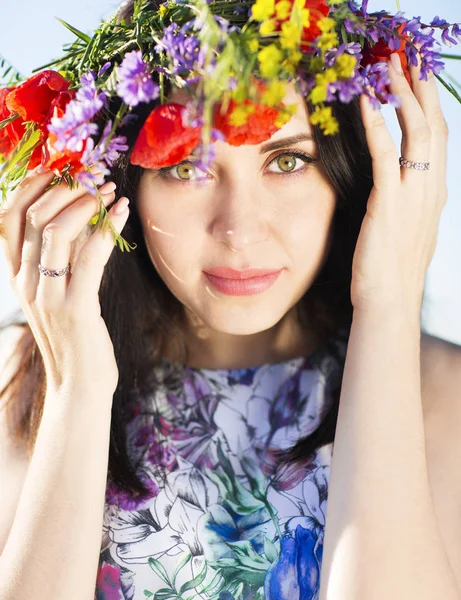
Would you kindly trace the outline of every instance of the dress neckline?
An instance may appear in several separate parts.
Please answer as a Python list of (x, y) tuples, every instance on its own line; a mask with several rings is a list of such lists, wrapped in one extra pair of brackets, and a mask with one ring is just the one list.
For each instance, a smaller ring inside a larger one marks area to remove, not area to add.
[(323, 347), (319, 346), (311, 352), (304, 355), (294, 357), (280, 361), (274, 362), (268, 362), (247, 367), (235, 368), (216, 368), (194, 367), (187, 365), (183, 365), (179, 363), (171, 361), (163, 356), (161, 360), (168, 365), (177, 369), (183, 369), (186, 371), (194, 373), (223, 374), (232, 374), (244, 372), (255, 372), (264, 368), (275, 368), (285, 366), (300, 366), (303, 362), (311, 360), (325, 351)]

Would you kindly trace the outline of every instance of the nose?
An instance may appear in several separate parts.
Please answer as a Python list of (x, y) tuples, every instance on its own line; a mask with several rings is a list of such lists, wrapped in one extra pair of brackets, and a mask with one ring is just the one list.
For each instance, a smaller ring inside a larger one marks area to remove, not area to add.
[(240, 180), (227, 183), (219, 193), (211, 226), (212, 235), (216, 240), (229, 246), (235, 251), (242, 250), (251, 245), (267, 241), (269, 228), (267, 221), (267, 215), (264, 211), (263, 203), (260, 199), (262, 194), (257, 192), (247, 181)]

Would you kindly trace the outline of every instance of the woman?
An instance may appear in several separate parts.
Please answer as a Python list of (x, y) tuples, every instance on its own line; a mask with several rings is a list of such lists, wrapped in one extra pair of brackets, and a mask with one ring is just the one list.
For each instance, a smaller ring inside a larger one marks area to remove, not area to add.
[[(402, 164), (379, 111), (374, 111), (365, 95), (350, 104), (333, 104), (341, 133), (326, 137), (308, 120), (313, 107), (290, 85), (283, 102), (297, 105), (292, 117), (264, 143), (235, 146), (216, 140), (213, 166), (200, 183), (192, 160), (154, 170), (129, 163), (143, 121), (126, 127), (128, 150), (113, 167), (111, 182), (100, 189), (105, 206), (120, 198), (109, 213), (116, 230), (137, 244), (136, 252), (113, 254), (111, 237), (96, 233), (72, 246), (98, 208), (97, 200), (80, 187), (70, 191), (64, 183), (48, 190), (54, 171), (32, 172), (11, 196), (2, 223), (11, 281), (28, 321), (18, 347), (18, 371), (6, 391), (13, 419), (21, 397), (34, 399), (16, 418), (16, 432), (29, 442), (28, 471), (16, 496), (18, 503), (0, 561), (0, 598), (91, 598), (99, 598), (335, 599), (432, 598), (437, 591), (449, 600), (459, 598), (460, 572), (455, 573), (432, 506), (425, 456), (425, 439), (419, 371), (419, 319), (425, 274), (435, 248), (438, 222), (447, 196), (444, 188), (446, 133), (434, 79), (419, 81), (420, 65), (410, 67), (411, 87), (395, 54), (391, 55), (390, 91), (403, 99), (397, 113), (403, 130)], [(261, 268), (277, 272), (263, 279), (222, 270)], [(168, 102), (186, 105), (189, 92), (170, 88)], [(443, 345), (453, 369), (460, 366), (459, 350)], [(427, 174), (406, 161), (430, 161)], [(46, 276), (71, 261), (71, 272)], [(433, 452), (440, 450), (445, 431), (439, 429)]]

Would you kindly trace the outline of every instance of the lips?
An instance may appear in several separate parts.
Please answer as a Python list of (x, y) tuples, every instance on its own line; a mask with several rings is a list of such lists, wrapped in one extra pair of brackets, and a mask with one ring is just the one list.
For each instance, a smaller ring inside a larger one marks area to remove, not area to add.
[(211, 275), (222, 278), (237, 280), (247, 279), (257, 277), (262, 277), (268, 275), (272, 275), (280, 271), (282, 269), (274, 269), (252, 268), (239, 271), (240, 270), (235, 270), (229, 267), (222, 266), (209, 269), (208, 268), (205, 272)]
[[(262, 293), (273, 285), (284, 269), (275, 270), (259, 269), (250, 269), (243, 271), (237, 271), (225, 267), (221, 267), (204, 271), (204, 275), (216, 290), (224, 294), (235, 296), (244, 296)], [(221, 273), (221, 275), (216, 275), (216, 273)], [(257, 273), (256, 277), (253, 273)]]

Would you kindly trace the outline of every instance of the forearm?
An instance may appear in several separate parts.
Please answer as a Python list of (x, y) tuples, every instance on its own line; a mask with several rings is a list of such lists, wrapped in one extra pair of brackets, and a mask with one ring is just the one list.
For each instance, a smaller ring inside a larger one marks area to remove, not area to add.
[(112, 398), (90, 397), (90, 394), (76, 395), (72, 398), (47, 397), (34, 451), (8, 540), (0, 559), (0, 600), (90, 600), (94, 598), (99, 553), (101, 543), (104, 501), (107, 473)]
[(378, 315), (354, 314), (344, 371), (330, 477), (321, 577), (320, 600), (432, 600), (437, 597), (447, 600), (459, 600), (456, 582), (448, 561), (438, 527), (432, 502), (427, 468), (420, 377), (420, 336), (419, 319), (415, 318), (412, 323), (403, 312)]

